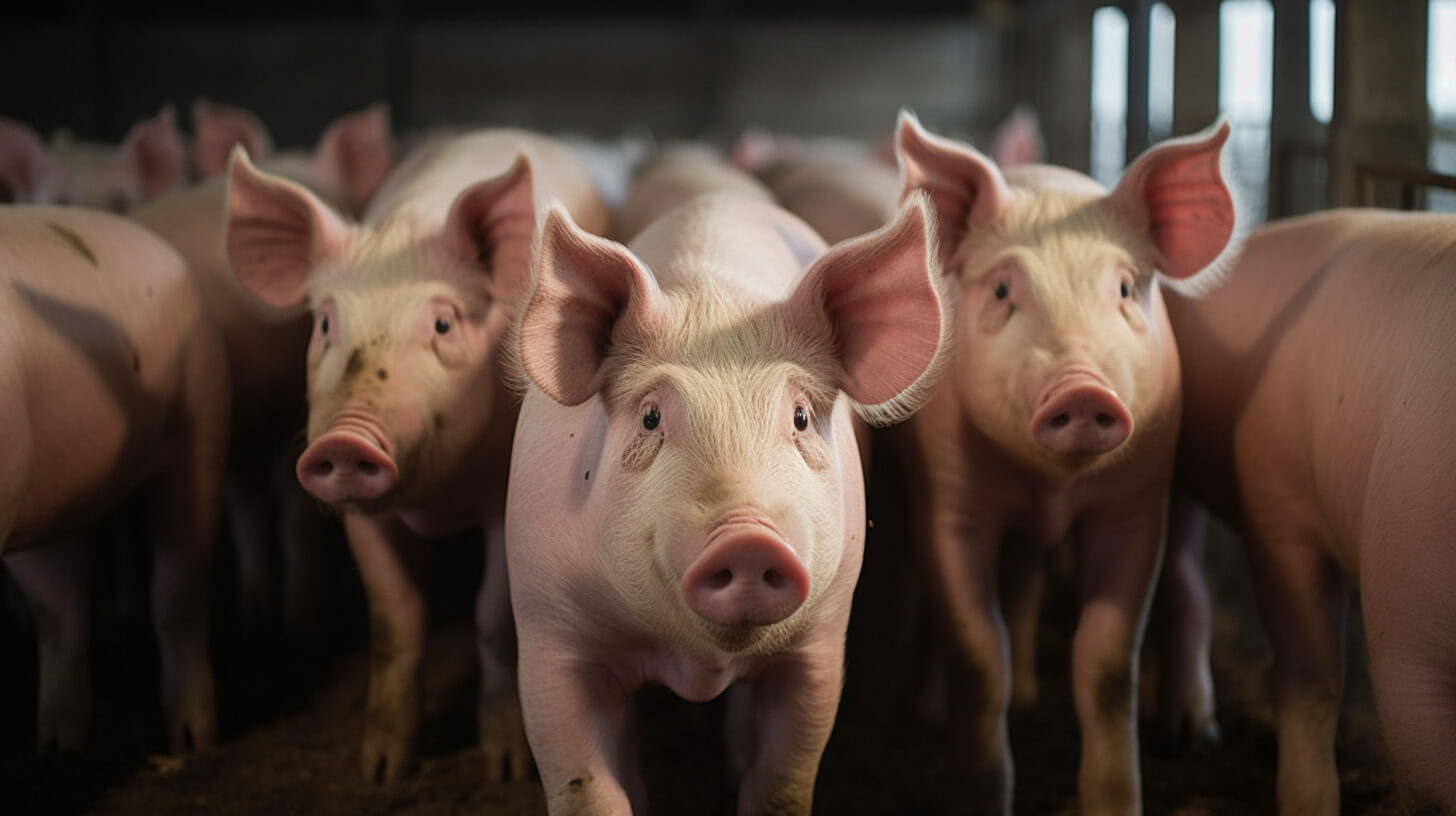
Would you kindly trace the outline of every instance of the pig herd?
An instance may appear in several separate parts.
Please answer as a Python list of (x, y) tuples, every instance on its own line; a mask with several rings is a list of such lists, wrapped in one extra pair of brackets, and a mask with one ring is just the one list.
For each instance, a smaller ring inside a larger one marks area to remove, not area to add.
[(864, 553), (871, 435), (895, 455), (912, 499), (912, 539), (887, 556), (915, 563), (919, 580), (890, 616), (926, 602), (940, 646), (920, 670), (943, 697), (947, 760), (963, 781), (952, 810), (1010, 814), (1015, 789), (1007, 710), (1037, 702), (1035, 646), (1048, 550), (1068, 551), (1078, 612), (1069, 660), (1081, 750), (1076, 789), (1083, 814), (1142, 812), (1137, 682), (1145, 629), (1160, 633), (1160, 726), (1184, 750), (1218, 750), (1201, 525), (1210, 510), (1246, 539), (1250, 580), (1270, 642), (1281, 813), (1339, 812), (1334, 740), (1343, 686), (1347, 599), (1358, 584), (1378, 714), (1402, 801), (1413, 814), (1456, 810), (1456, 423), (1456, 217), (1341, 209), (1245, 229), (1222, 169), (1228, 124), (1151, 147), (1110, 191), (1082, 174), (1039, 163), (1039, 134), (1025, 112), (1008, 122), (992, 155), (929, 131), (905, 111), (883, 147), (747, 133), (728, 154), (702, 142), (612, 148), (507, 127), (427, 133), (398, 147), (381, 105), (338, 119), (310, 151), (276, 152), (264, 124), (246, 111), (199, 101), (186, 140), (170, 107), (115, 146), (44, 140), (23, 124), (0, 118), (0, 255), (0, 553), (36, 624), (40, 671), (36, 734), (39, 751), (83, 749), (90, 716), (88, 555), (98, 524), (125, 502), (145, 502), (163, 712), (172, 751), (207, 749), (217, 738), (207, 584), (223, 522), (232, 540), (243, 616), (276, 614), (295, 632), (316, 618), (309, 588), (262, 568), (267, 547), (304, 575), (317, 541), (339, 520), (368, 598), (371, 661), (359, 762), (365, 780), (388, 783), (409, 772), (420, 741), (429, 541), (471, 530), (483, 532), (485, 570), (474, 609), (480, 681), (476, 713), (487, 781), (540, 778), (551, 814), (623, 814), (644, 810), (632, 692), (655, 683), (692, 702), (729, 695), (741, 814), (809, 814), (819, 763), (841, 702), (851, 604)]

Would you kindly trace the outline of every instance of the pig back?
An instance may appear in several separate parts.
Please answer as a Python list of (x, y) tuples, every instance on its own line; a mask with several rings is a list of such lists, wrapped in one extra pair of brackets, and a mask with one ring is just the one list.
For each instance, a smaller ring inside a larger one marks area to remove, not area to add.
[(0, 210), (0, 308), (6, 312), (3, 345), (7, 368), (19, 374), (19, 387), (6, 398), (22, 400), (28, 428), (15, 431), (28, 435), (33, 467), (8, 547), (24, 547), (27, 537), (47, 535), (57, 523), (70, 530), (93, 518), (144, 477), (162, 452), (157, 444), (173, 422), (187, 348), (204, 328), (202, 306), (178, 254), (145, 228), (109, 214), (78, 209), (27, 207)]

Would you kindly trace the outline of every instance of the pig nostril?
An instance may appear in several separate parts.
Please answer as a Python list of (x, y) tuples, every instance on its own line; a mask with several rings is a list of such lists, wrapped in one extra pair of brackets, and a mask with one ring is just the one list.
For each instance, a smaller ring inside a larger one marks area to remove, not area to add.
[(715, 590), (720, 590), (727, 587), (732, 581), (733, 577), (732, 572), (726, 568), (715, 573), (709, 578), (708, 583), (709, 588)]
[(379, 467), (376, 463), (369, 461), (362, 460), (357, 463), (358, 470), (365, 475), (370, 476), (376, 475), (379, 471)]
[(1097, 413), (1095, 420), (1097, 425), (1104, 429), (1112, 427), (1115, 423), (1112, 417), (1104, 413)]
[(329, 460), (322, 460), (315, 465), (313, 469), (319, 476), (327, 476), (331, 474), (334, 468), (333, 463)]
[(1060, 429), (1066, 427), (1070, 422), (1070, 417), (1067, 413), (1062, 413), (1053, 418), (1050, 424), (1055, 429)]
[(781, 588), (785, 585), (786, 581), (785, 577), (777, 571), (770, 569), (763, 574), (763, 581), (772, 589), (777, 590)]

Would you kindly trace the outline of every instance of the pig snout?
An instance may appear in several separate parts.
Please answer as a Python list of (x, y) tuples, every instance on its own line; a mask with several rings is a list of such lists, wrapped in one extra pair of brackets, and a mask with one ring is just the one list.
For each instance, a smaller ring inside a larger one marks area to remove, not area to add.
[(1062, 456), (1092, 455), (1105, 453), (1118, 447), (1131, 435), (1133, 424), (1131, 414), (1117, 395), (1098, 378), (1083, 374), (1071, 374), (1060, 379), (1047, 390), (1032, 418), (1031, 431), (1036, 442), (1055, 454)]
[(398, 482), (398, 469), (381, 434), (367, 422), (360, 420), (340, 420), (333, 423), (308, 446), (298, 461), (296, 470), (299, 481), (308, 492), (325, 503), (375, 500), (387, 493)]
[(689, 568), (683, 580), (682, 589), (689, 608), (709, 622), (726, 626), (748, 625), (767, 626), (783, 621), (802, 605), (809, 593), (809, 576), (799, 558), (773, 530), (761, 525), (741, 524), (720, 531)]

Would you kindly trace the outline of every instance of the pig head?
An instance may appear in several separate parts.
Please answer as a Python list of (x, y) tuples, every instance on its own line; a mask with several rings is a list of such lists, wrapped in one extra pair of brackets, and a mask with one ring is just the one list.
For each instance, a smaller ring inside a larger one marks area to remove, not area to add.
[(120, 146), (78, 142), (61, 133), (48, 148), (31, 128), (17, 121), (0, 118), (0, 183), (9, 188), (15, 203), (77, 205), (123, 213), (180, 185), (185, 179), (185, 151), (172, 107), (167, 106), (155, 117), (135, 124)]

